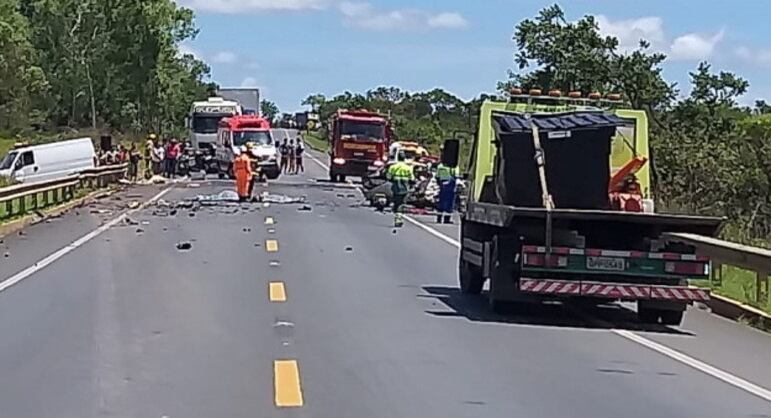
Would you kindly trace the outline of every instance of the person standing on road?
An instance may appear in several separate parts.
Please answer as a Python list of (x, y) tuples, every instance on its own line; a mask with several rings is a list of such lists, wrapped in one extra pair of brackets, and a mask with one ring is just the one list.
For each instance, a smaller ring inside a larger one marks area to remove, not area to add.
[(289, 153), (290, 151), (287, 137), (279, 147), (280, 159), (281, 157), (280, 164), (280, 171), (286, 174), (289, 167)]
[(176, 169), (177, 161), (180, 155), (181, 150), (178, 142), (176, 138), (172, 138), (167, 147), (165, 152), (166, 172), (166, 176), (173, 179), (176, 174)]
[(452, 224), (452, 214), (454, 209), (457, 173), (456, 168), (440, 163), (437, 168), (436, 175), (436, 179), (440, 189), (439, 194), (439, 200), (437, 210), (437, 223)]
[(292, 174), (297, 174), (296, 161), (296, 147), (293, 139), (290, 139), (289, 144), (289, 173)]
[(295, 147), (295, 173), (304, 172), (304, 167), (303, 156), (305, 149), (304, 145), (301, 139), (298, 137), (296, 146)]
[(140, 153), (135, 143), (132, 143), (128, 151), (128, 177), (130, 181), (136, 181), (138, 176), (139, 164), (142, 158)]
[(404, 161), (406, 156), (401, 151), (396, 154), (396, 161), (388, 169), (386, 177), (392, 184), (393, 205), (394, 219), (394, 226), (398, 228), (403, 226), (403, 217), (402, 212), (405, 199), (409, 191), (410, 185), (414, 180), (414, 175), (412, 167)]
[(163, 162), (165, 158), (165, 150), (163, 145), (161, 141), (155, 141), (150, 157), (151, 161), (151, 171), (152, 175), (160, 175), (162, 172), (162, 168)]
[(143, 156), (145, 163), (145, 168), (144, 177), (149, 178), (152, 172), (152, 154), (154, 150), (157, 137), (155, 134), (149, 134), (145, 143), (144, 149)]
[(236, 190), (240, 201), (243, 202), (250, 200), (251, 196), (251, 187), (253, 180), (253, 173), (251, 164), (251, 160), (248, 155), (248, 149), (244, 146), (242, 146), (238, 155), (234, 160), (233, 165), (233, 169), (236, 180)]

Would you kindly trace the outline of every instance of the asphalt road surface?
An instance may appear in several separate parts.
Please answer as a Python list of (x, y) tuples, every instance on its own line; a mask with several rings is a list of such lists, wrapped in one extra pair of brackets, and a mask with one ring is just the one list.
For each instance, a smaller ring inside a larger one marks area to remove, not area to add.
[[(0, 245), (0, 369), (0, 417), (186, 417), (328, 417), (332, 418), (455, 417), (771, 417), (771, 367), (767, 358), (771, 337), (696, 309), (689, 311), (683, 327), (644, 329), (627, 307), (615, 306), (584, 313), (553, 304), (526, 316), (499, 316), (488, 313), (484, 296), (464, 298), (456, 290), (457, 226), (432, 227), (430, 218), (416, 219), (394, 232), (391, 217), (357, 205), (360, 197), (352, 186), (335, 187), (320, 180), (326, 171), (309, 159), (305, 175), (284, 177), (256, 192), (289, 197), (306, 197), (307, 204), (229, 205), (174, 209), (168, 206), (193, 196), (213, 194), (234, 188), (231, 183), (215, 181), (128, 190), (6, 239)], [(153, 197), (163, 200), (122, 216), (130, 201), (147, 201)]]

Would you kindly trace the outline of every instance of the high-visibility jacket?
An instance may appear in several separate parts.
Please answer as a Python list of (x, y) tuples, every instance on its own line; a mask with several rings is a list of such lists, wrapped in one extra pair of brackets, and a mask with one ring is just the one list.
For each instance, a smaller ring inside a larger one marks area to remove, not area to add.
[(251, 182), (253, 174), (251, 160), (246, 153), (242, 153), (237, 157), (236, 157), (233, 163), (233, 171), (236, 178), (236, 182), (237, 192), (240, 197), (248, 196), (249, 192), (249, 183)]
[(408, 164), (404, 162), (397, 162), (390, 166), (387, 172), (387, 179), (394, 181), (412, 181), (414, 178), (413, 168)]
[(438, 181), (441, 182), (449, 181), (453, 178), (457, 177), (457, 170), (455, 167), (451, 167), (443, 164), (439, 164), (437, 168), (436, 176)]

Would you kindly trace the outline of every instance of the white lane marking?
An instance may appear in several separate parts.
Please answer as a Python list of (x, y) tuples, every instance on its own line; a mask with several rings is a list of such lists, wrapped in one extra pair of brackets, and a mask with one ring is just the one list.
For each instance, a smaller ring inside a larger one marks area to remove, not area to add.
[(416, 226), (422, 229), (432, 235), (458, 248), (460, 248), (461, 245), (459, 241), (451, 238), (435, 229), (428, 226), (416, 220), (409, 216), (404, 216), (404, 219)]
[(647, 339), (630, 331), (624, 330), (612, 329), (613, 333), (673, 359), (729, 384), (765, 400), (771, 402), (771, 391), (696, 359), (658, 343)]
[[(611, 332), (621, 337), (650, 349), (674, 360), (747, 392), (765, 400), (771, 402), (771, 391), (723, 370), (717, 368), (687, 355), (627, 330), (611, 329)], [(405, 219), (438, 238), (459, 248), (461, 243), (433, 228), (417, 221), (409, 217), (405, 217)]]
[(308, 153), (309, 158), (322, 168), (323, 170), (328, 171), (329, 169), (329, 167), (314, 156), (313, 156), (311, 152)]
[(141, 205), (137, 208), (126, 212), (69, 244), (16, 274), (8, 278), (0, 283), (0, 293), (27, 278), (78, 248), (107, 230), (121, 222), (130, 215), (141, 210), (162, 197), (172, 189), (168, 188), (163, 190)]

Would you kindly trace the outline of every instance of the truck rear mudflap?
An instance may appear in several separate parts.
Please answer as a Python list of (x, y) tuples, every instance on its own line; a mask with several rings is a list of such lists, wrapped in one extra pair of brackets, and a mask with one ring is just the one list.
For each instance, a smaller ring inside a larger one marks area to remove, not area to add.
[(710, 290), (694, 288), (683, 286), (669, 286), (616, 283), (607, 283), (588, 281), (537, 279), (521, 278), (519, 284), (520, 291), (533, 294), (567, 297), (582, 297), (603, 298), (615, 300), (653, 300), (687, 302), (707, 302), (710, 298)]

